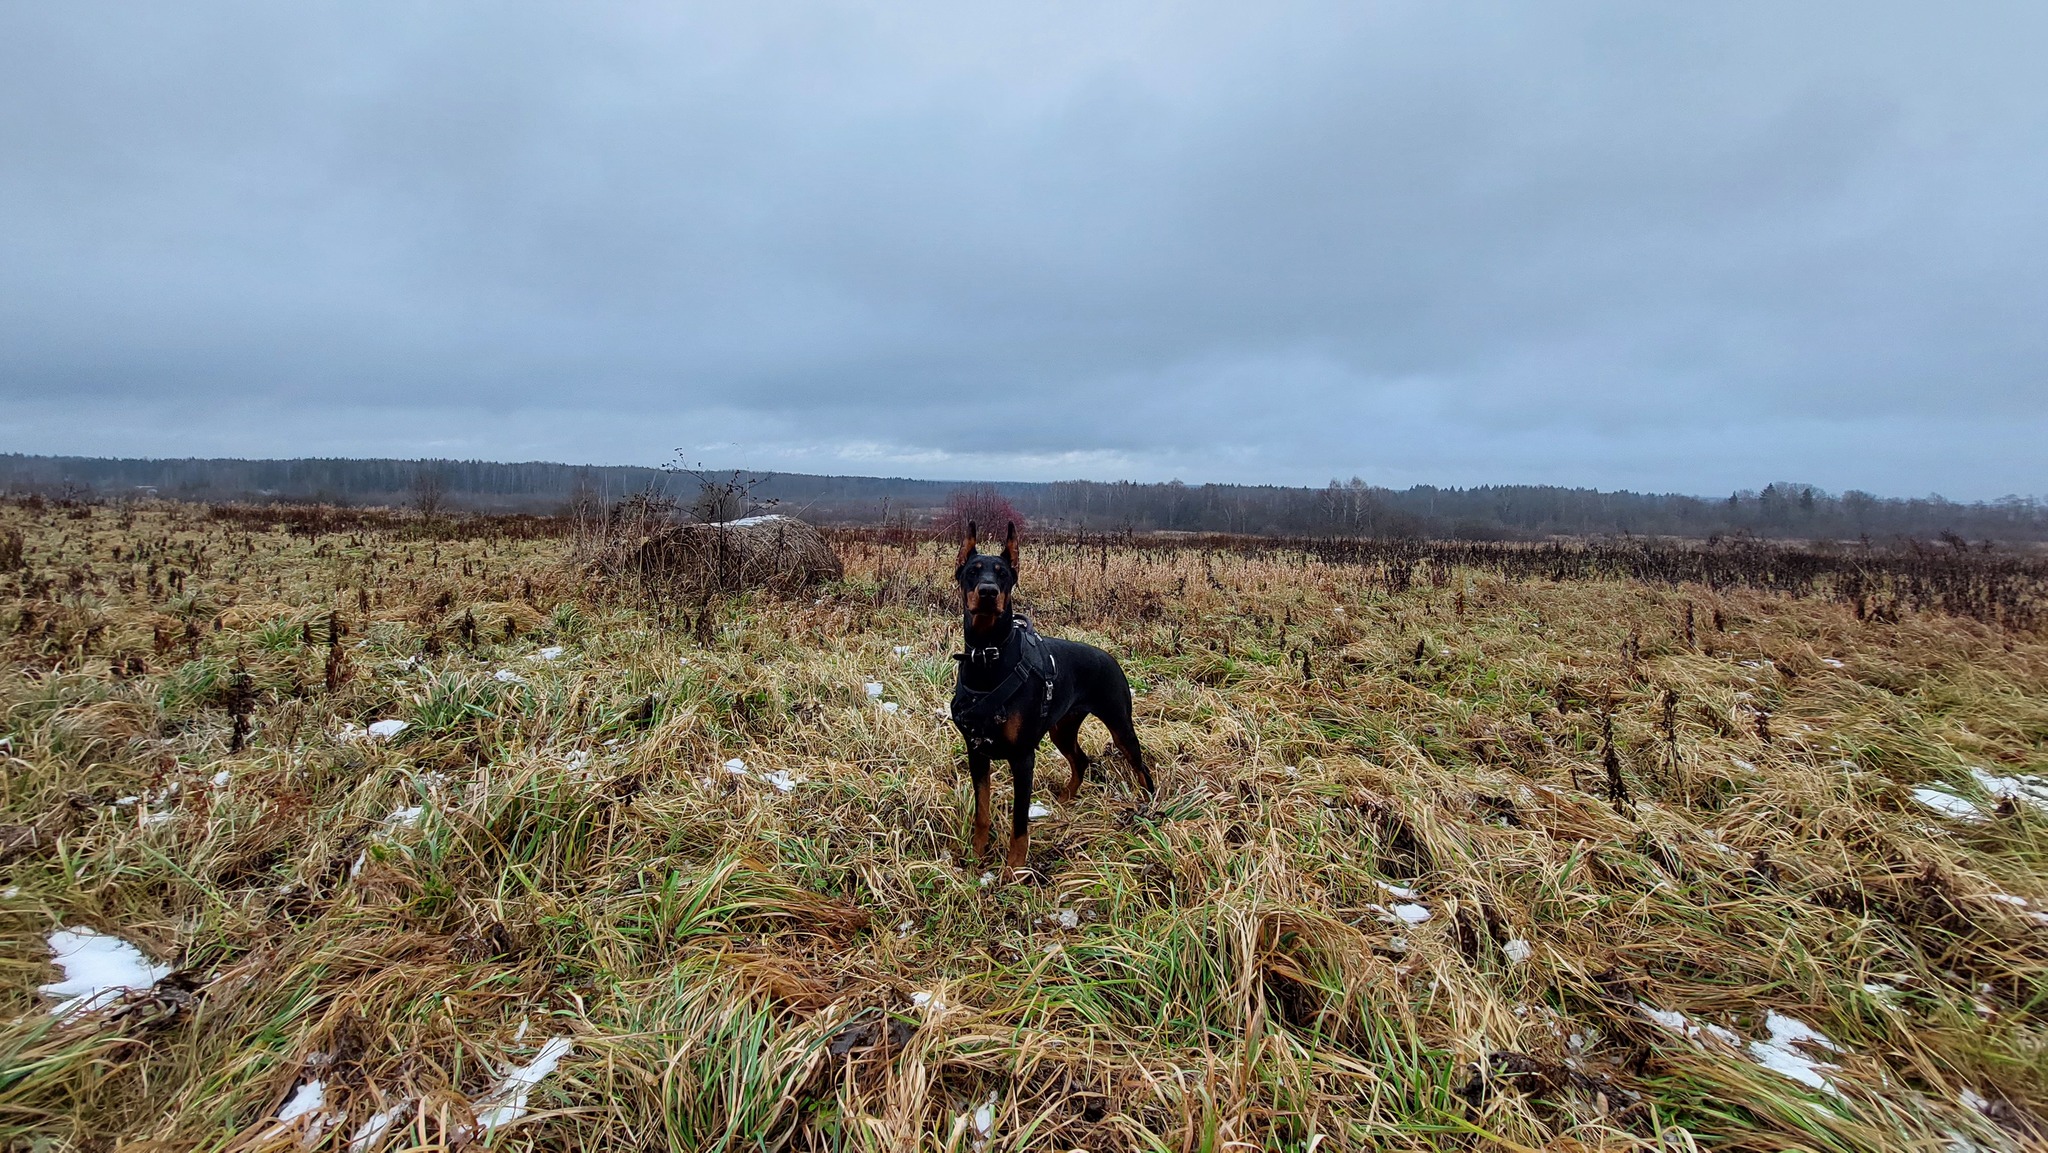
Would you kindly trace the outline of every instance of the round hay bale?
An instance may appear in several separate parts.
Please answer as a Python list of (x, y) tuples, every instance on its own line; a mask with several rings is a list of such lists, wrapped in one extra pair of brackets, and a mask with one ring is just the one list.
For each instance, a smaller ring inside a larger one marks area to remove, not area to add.
[(650, 587), (689, 593), (731, 593), (758, 588), (788, 595), (812, 584), (841, 578), (844, 566), (815, 527), (787, 515), (763, 515), (726, 523), (671, 525), (627, 545), (621, 568)]

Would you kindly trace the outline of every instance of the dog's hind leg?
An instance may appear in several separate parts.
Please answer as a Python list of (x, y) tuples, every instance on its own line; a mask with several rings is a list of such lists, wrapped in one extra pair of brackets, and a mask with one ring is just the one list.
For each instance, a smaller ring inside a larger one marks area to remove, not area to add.
[(1155, 782), (1148, 767), (1134, 727), (1128, 715), (1114, 720), (1104, 718), (1115, 746), (1133, 770), (1140, 786), (1148, 797), (1156, 794)]
[(1090, 761), (1078, 738), (1079, 728), (1088, 715), (1085, 710), (1078, 709), (1058, 720), (1048, 733), (1054, 745), (1071, 766), (1072, 774), (1070, 782), (1056, 794), (1061, 804), (1072, 804), (1083, 784)]
[(1156, 793), (1155, 783), (1147, 765), (1132, 719), (1133, 704), (1129, 689), (1119, 686), (1118, 691), (1100, 693), (1090, 703), (1091, 711), (1101, 720), (1109, 732), (1115, 747), (1133, 771), (1140, 786), (1148, 797)]

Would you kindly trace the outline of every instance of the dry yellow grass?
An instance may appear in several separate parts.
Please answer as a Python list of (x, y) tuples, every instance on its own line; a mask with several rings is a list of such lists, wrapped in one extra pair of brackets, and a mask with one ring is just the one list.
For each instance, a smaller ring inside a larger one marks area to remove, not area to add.
[[(28, 569), (0, 578), (0, 772), (6, 788), (0, 835), (0, 1134), (22, 1149), (345, 1147), (377, 1111), (393, 1110), (376, 1147), (847, 1149), (2004, 1149), (2040, 1142), (2048, 1069), (2048, 812), (1983, 791), (2048, 765), (2048, 650), (2039, 638), (1937, 615), (1864, 622), (1836, 602), (1614, 581), (1524, 582), (1458, 569), (1392, 596), (1357, 569), (1286, 552), (1026, 544), (1022, 597), (1044, 630), (1101, 644), (1126, 660), (1162, 795), (1145, 807), (1112, 760), (1075, 805), (1033, 825), (1035, 887), (984, 886), (958, 845), (968, 801), (944, 707), (951, 687), (950, 545), (839, 540), (847, 577), (811, 598), (679, 606), (619, 604), (574, 581), (563, 541), (371, 522), (312, 538), (182, 505), (0, 510), (0, 530), (24, 533)], [(60, 926), (116, 933), (177, 973), (93, 1016), (60, 1022), (35, 987), (56, 978), (45, 941)], [(560, 1036), (572, 1045), (510, 1124), (505, 1074)], [(1934, 783), (1980, 820), (1941, 816), (1910, 793)], [(1836, 1046), (1765, 1045), (1795, 1018)], [(322, 1106), (281, 1125), (279, 1108), (317, 1079)], [(409, 722), (394, 740), (357, 732), (380, 718)]]

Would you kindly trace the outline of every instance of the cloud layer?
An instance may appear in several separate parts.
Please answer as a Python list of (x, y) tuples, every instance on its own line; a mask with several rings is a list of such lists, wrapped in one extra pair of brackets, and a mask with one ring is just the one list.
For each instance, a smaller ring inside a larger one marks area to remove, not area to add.
[(714, 464), (908, 475), (1410, 483), (1546, 482), (1716, 492), (1777, 479), (1968, 498), (2048, 491), (2048, 218), (2048, 81), (2037, 64), (2048, 8), (1987, 2), (1961, 13), (1905, 4), (1643, 6), (1622, 4), (928, 5), (77, 5), (0, 8), (0, 450), (147, 455), (439, 455), (657, 463), (676, 449)]

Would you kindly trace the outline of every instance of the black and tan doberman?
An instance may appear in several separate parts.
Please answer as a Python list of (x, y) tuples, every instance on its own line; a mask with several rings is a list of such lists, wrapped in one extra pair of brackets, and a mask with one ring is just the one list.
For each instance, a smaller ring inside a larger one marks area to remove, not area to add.
[(1072, 803), (1083, 783), (1090, 760), (1079, 742), (1079, 728), (1090, 714), (1100, 719), (1148, 798), (1156, 791), (1132, 722), (1132, 694), (1125, 674), (1113, 656), (1088, 644), (1042, 637), (1012, 605), (1020, 562), (1015, 525), (1009, 524), (1001, 554), (978, 554), (975, 524), (970, 523), (957, 559), (956, 580), (962, 598), (964, 651), (954, 657), (960, 664), (951, 713), (967, 744), (969, 768), (975, 791), (973, 850), (976, 863), (986, 858), (990, 836), (991, 769), (994, 759), (1009, 762), (1013, 784), (1011, 831), (1005, 866), (1013, 879), (1027, 867), (1029, 815), (1036, 750), (1047, 734), (1072, 768), (1071, 780), (1057, 792), (1061, 804)]

